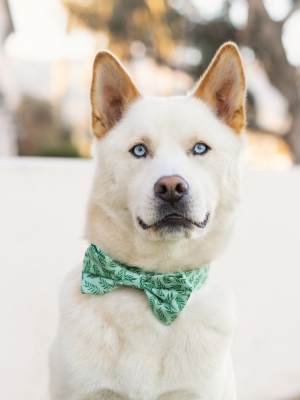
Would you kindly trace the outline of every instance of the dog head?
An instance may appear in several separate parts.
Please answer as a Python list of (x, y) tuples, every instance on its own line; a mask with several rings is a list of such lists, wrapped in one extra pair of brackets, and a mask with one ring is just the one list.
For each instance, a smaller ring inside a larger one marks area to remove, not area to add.
[(182, 257), (182, 251), (186, 250), (189, 268), (197, 256), (198, 264), (211, 261), (226, 245), (233, 227), (240, 196), (240, 178), (239, 163), (243, 142), (242, 132), (245, 124), (245, 80), (242, 65), (237, 47), (230, 42), (221, 47), (208, 69), (192, 91), (186, 97), (154, 98), (143, 98), (118, 60), (110, 53), (105, 51), (98, 53), (95, 60), (91, 93), (93, 133), (95, 137), (96, 173), (88, 210), (87, 233), (88, 240), (98, 245), (115, 259), (135, 265), (145, 265), (152, 268), (152, 264), (144, 260), (149, 257), (156, 266), (164, 263), (171, 270)]

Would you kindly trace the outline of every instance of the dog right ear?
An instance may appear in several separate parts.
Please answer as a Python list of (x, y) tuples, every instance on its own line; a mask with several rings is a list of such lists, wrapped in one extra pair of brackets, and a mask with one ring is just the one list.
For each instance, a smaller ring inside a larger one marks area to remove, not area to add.
[(96, 55), (93, 68), (93, 75), (91, 91), (92, 119), (92, 125), (93, 133), (96, 138), (100, 138), (116, 124), (121, 118), (124, 112), (134, 100), (140, 97), (140, 94), (127, 73), (124, 68), (114, 55), (107, 51), (101, 51)]

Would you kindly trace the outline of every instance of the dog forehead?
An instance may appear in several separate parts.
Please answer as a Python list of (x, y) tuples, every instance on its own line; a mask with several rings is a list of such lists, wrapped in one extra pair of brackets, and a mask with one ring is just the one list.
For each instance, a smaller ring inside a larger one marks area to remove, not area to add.
[(154, 135), (159, 139), (163, 136), (170, 136), (172, 139), (185, 137), (198, 133), (208, 134), (215, 131), (221, 124), (205, 104), (200, 100), (190, 97), (179, 97), (160, 98), (162, 97), (143, 98), (136, 101), (129, 110), (124, 120), (128, 126), (134, 126), (142, 133)]

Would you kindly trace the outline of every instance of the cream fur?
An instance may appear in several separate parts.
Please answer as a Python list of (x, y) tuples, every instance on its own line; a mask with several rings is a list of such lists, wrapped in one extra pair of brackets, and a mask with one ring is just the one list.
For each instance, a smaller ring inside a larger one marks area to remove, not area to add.
[[(87, 211), (86, 237), (89, 243), (94, 243), (115, 260), (146, 269), (167, 272), (198, 268), (216, 259), (226, 247), (234, 228), (240, 197), (240, 157), (244, 139), (219, 120), (202, 100), (190, 96), (169, 98), (137, 98), (118, 123), (95, 143), (95, 174)], [(192, 294), (184, 310), (171, 325), (165, 326), (153, 316), (145, 295), (141, 291), (123, 287), (105, 295), (81, 295), (80, 290), (81, 265), (69, 274), (62, 287), (60, 298), (60, 320), (57, 338), (51, 350), (51, 392), (52, 400), (211, 400), (236, 400), (235, 384), (230, 355), (231, 346), (237, 323), (234, 301), (227, 291), (208, 287)], [(137, 222), (138, 215), (148, 224), (154, 223), (153, 185), (160, 177), (173, 174), (183, 176), (190, 184), (190, 204), (195, 222), (203, 220), (207, 211), (211, 213), (207, 226), (203, 229), (195, 227), (192, 231), (165, 235), (142, 229)], [(136, 159), (128, 150), (141, 141), (151, 149), (152, 157)], [(200, 140), (213, 149), (204, 156), (194, 156), (189, 150)]]

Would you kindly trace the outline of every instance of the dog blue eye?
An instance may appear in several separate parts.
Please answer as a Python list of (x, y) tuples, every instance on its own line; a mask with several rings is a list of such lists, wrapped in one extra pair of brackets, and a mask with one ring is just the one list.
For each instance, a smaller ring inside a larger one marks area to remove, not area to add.
[(204, 154), (209, 150), (211, 149), (206, 145), (203, 143), (198, 143), (194, 146), (193, 150), (193, 154), (194, 154), (198, 155), (196, 154), (202, 155)]
[(135, 146), (129, 151), (133, 154), (133, 155), (139, 158), (144, 157), (146, 156), (147, 150), (145, 146), (140, 144)]

